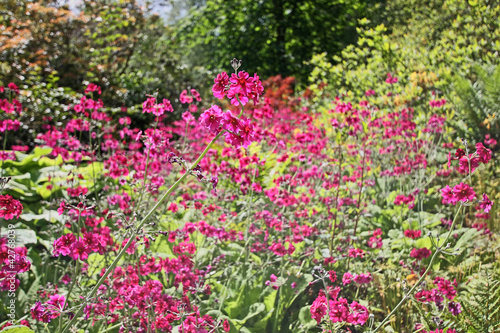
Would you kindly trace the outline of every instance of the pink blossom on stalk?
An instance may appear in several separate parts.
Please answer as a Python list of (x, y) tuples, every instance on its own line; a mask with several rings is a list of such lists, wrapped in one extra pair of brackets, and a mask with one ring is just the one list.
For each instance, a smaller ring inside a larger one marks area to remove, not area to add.
[(455, 196), (452, 188), (448, 185), (446, 185), (446, 187), (442, 189), (441, 190), (441, 194), (443, 198), (442, 201), (443, 204), (450, 204), (455, 205), (458, 201), (457, 197)]
[(19, 218), (20, 214), (22, 213), (23, 207), (20, 201), (13, 198), (12, 196), (8, 195), (0, 195), (0, 217), (4, 218), (5, 220), (9, 220), (14, 218)]
[(84, 92), (86, 94), (90, 93), (88, 92), (92, 92), (96, 91), (99, 94), (101, 94), (101, 87), (100, 87), (93, 83), (89, 83), (87, 87)]
[(58, 312), (53, 312), (52, 315), (52, 319), (56, 318), (60, 315), (60, 311), (64, 310), (63, 309), (63, 307), (66, 301), (66, 297), (63, 295), (56, 294), (49, 297), (49, 302), (48, 300), (47, 305), (50, 305), (54, 307)]
[(189, 112), (187, 111), (182, 114), (182, 116), (183, 120), (187, 123), (189, 124), (195, 121), (195, 120), (194, 116)]
[(239, 106), (241, 101), (241, 105), (245, 105), (248, 101), (249, 100), (247, 96), (246, 96), (241, 92), (241, 88), (238, 86), (236, 86), (229, 89), (228, 93), (228, 97), (231, 101), (231, 104), (235, 106)]
[(348, 305), (347, 300), (343, 298), (340, 298), (336, 301), (332, 300), (331, 299), (329, 303), (330, 307), (329, 310), (330, 320), (335, 323), (336, 322), (345, 322), (347, 321), (349, 317), (350, 309)]
[(42, 302), (36, 302), (34, 306), (31, 308), (31, 312), (32, 318), (45, 323), (49, 323), (51, 321), (52, 317), (52, 313), (44, 307), (41, 303)]
[(20, 91), (17, 85), (12, 82), (10, 82), (7, 87), (16, 94), (19, 94)]
[(455, 185), (454, 189), (453, 187), (453, 192), (458, 201), (466, 202), (467, 201), (471, 201), (475, 199), (476, 195), (472, 187), (471, 188), (468, 184), (462, 183)]
[(229, 332), (230, 330), (230, 325), (227, 319), (225, 319), (223, 323), (223, 329), (225, 332)]
[(191, 89), (190, 91), (193, 97), (199, 102), (201, 101), (201, 97), (200, 95), (195, 89)]
[(422, 233), (421, 230), (405, 230), (404, 233), (405, 237), (412, 238), (410, 239), (415, 239), (420, 238)]
[(208, 109), (201, 115), (199, 119), (201, 124), (203, 125), (212, 132), (216, 133), (218, 132), (222, 122), (223, 116), (221, 108), (215, 105), (212, 105), (212, 107)]
[(237, 74), (233, 73), (229, 81), (230, 81), (230, 93), (232, 89), (233, 90), (237, 90), (243, 94), (244, 96), (248, 96), (248, 95), (252, 90), (254, 79), (253, 77), (250, 77), (248, 73), (243, 71), (241, 71)]
[(491, 160), (492, 156), (492, 154), (491, 150), (486, 148), (481, 142), (477, 143), (476, 144), (476, 153), (479, 157), (482, 163), (486, 164), (487, 163)]
[(181, 94), (180, 95), (180, 102), (183, 104), (188, 103), (192, 103), (193, 101), (193, 97), (188, 95), (187, 94), (187, 90), (183, 90)]
[(469, 154), (469, 156), (461, 156), (459, 159), (459, 172), (463, 174), (469, 174), (469, 172), (474, 172), (474, 171), (479, 165), (481, 161), (481, 159), (479, 156), (473, 157), (473, 154)]
[(351, 311), (352, 311), (350, 315), (349, 314), (348, 322), (352, 324), (363, 325), (365, 324), (369, 317), (369, 314), (367, 308), (361, 305), (355, 301), (353, 301), (350, 305)]
[(354, 281), (359, 284), (366, 284), (372, 281), (372, 277), (370, 273), (368, 272), (364, 274), (355, 275), (354, 277)]
[(74, 243), (71, 250), (70, 256), (71, 256), (73, 260), (78, 260), (78, 259), (82, 260), (82, 261), (87, 259), (90, 252), (90, 251), (85, 245), (81, 238), (80, 239), (80, 240)]
[(215, 84), (213, 85), (212, 90), (214, 96), (219, 99), (223, 99), (227, 93), (226, 88), (226, 87), (229, 83), (229, 77), (227, 73), (228, 72), (223, 72), (219, 74), (218, 74), (214, 81)]
[(258, 75), (256, 74), (254, 74), (253, 80), (253, 84), (251, 92), (248, 95), (248, 97), (254, 101), (254, 104), (257, 104), (257, 101), (260, 95), (261, 97), (262, 93), (263, 95), (264, 89)]
[(418, 260), (421, 260), (430, 256), (432, 252), (432, 251), (426, 248), (417, 249), (415, 248), (411, 250), (410, 257), (414, 258)]
[(337, 275), (335, 271), (333, 270), (332, 270), (328, 272), (329, 274), (329, 278), (332, 283), (334, 283), (336, 281), (337, 277)]
[(311, 314), (311, 317), (316, 320), (318, 325), (319, 325), (322, 319), (326, 314), (328, 309), (326, 303), (326, 297), (323, 295), (319, 295), (315, 300), (311, 306), (310, 310)]
[(250, 120), (251, 119), (243, 118), (240, 121), (241, 132), (240, 130), (239, 134), (243, 140), (243, 147), (246, 148), (251, 144), (252, 140), (254, 137), (254, 129), (253, 125)]
[(223, 128), (226, 130), (233, 132), (237, 134), (242, 128), (242, 124), (241, 124), (240, 120), (232, 115), (231, 111), (225, 111), (227, 112), (223, 114), (223, 118), (221, 123)]
[(490, 209), (491, 210), (493, 203), (488, 197), (485, 193), (483, 193), (482, 198), (482, 200), (479, 205), (481, 209), (483, 209), (485, 213), (489, 213)]
[(451, 313), (455, 316), (459, 316), (457, 315), (462, 312), (460, 303), (455, 302), (451, 302), (448, 304), (448, 308)]
[(353, 279), (353, 275), (351, 273), (347, 272), (345, 273), (344, 273), (342, 281), (343, 283), (343, 285), (347, 285), (351, 283)]
[(398, 78), (396, 77), (394, 77), (390, 74), (392, 73), (388, 73), (387, 75), (386, 82), (387, 83), (391, 84), (396, 83), (398, 82)]
[(365, 251), (361, 249), (349, 249), (348, 252), (348, 256), (352, 258), (361, 257), (359, 258), (364, 258)]
[(55, 240), (53, 245), (54, 249), (53, 256), (57, 257), (62, 254), (63, 255), (69, 255), (71, 252), (72, 247), (76, 241), (76, 238), (74, 234), (70, 233), (68, 233)]

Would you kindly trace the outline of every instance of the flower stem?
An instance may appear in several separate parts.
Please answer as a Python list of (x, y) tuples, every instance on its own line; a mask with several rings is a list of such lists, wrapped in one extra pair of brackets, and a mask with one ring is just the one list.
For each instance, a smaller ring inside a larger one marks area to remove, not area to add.
[[(79, 317), (82, 313), (84, 306), (97, 292), (99, 288), (104, 282), (109, 274), (113, 271), (127, 250), (135, 239), (135, 236), (138, 230), (142, 228), (148, 219), (162, 203), (183, 181), (189, 173), (188, 169), (162, 196), (152, 208), (140, 222), (133, 232), (133, 235), (129, 239), (125, 245), (120, 251), (109, 267), (86, 297), (83, 304), (80, 305), (76, 313), (70, 322), (65, 327), (62, 333), (66, 333), (76, 322)], [(190, 168), (191, 170), (196, 167), (212, 146), (222, 134), (224, 132), (219, 132), (207, 146)]]
[[(384, 318), (384, 319), (375, 330), (369, 333), (375, 333), (379, 331), (385, 324), (398, 310), (402, 306), (417, 287), (419, 287), (422, 281), (426, 276), (430, 270), (434, 261), (437, 256), (441, 251), (441, 247), (439, 247), (439, 243), (436, 243), (437, 247), (427, 268), (415, 285), (411, 288), (408, 294), (404, 295), (402, 299), (392, 311), (391, 311), (389, 315)], [(442, 244), (445, 245), (452, 233), (459, 214), (464, 203), (461, 203), (458, 209), (446, 238)]]

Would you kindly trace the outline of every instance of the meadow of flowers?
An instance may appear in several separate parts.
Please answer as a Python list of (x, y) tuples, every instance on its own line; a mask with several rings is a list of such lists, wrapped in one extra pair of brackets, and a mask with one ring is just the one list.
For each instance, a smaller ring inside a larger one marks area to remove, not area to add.
[[(147, 95), (141, 108), (149, 123), (139, 125), (131, 121), (131, 110), (107, 108), (99, 98), (101, 87), (89, 82), (78, 102), (63, 108), (66, 118), (57, 121), (47, 116), (40, 132), (35, 134), (35, 146), (6, 144), (20, 129), (19, 115), (24, 111), (20, 96), (30, 94), (13, 84), (0, 88), (0, 131), (4, 144), (1, 156), (0, 251), (1, 327), (7, 332), (427, 332), (482, 332), (467, 321), (474, 308), (486, 308), (480, 302), (466, 303), (485, 274), (496, 273), (499, 254), (498, 235), (487, 226), (496, 208), (485, 182), (495, 169), (497, 139), (487, 136), (480, 142), (468, 142), (455, 136), (449, 124), (453, 117), (445, 98), (431, 85), (419, 90), (418, 98), (409, 97), (406, 90), (422, 85), (418, 80), (399, 80), (397, 73), (386, 73), (377, 85), (359, 95), (329, 96), (322, 86), (293, 94), (293, 78), (274, 77), (264, 80), (255, 73), (246, 73), (242, 61), (232, 60), (232, 71), (219, 73), (214, 79), (212, 101), (202, 101), (199, 92), (188, 87), (177, 96)], [(179, 98), (183, 109), (174, 109), (169, 99)], [(490, 320), (494, 330), (496, 312), (481, 319)], [(168, 115), (179, 115), (174, 122), (166, 121)], [(496, 281), (489, 274), (485, 281)]]

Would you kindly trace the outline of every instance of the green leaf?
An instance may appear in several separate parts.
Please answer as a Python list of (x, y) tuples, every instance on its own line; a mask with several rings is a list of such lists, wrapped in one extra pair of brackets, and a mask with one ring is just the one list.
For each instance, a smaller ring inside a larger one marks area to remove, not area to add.
[(15, 229), (16, 240), (16, 244), (26, 245), (27, 244), (36, 244), (37, 242), (37, 238), (36, 234), (33, 230), (27, 229)]
[(430, 238), (429, 237), (425, 237), (425, 238), (418, 239), (415, 243), (415, 244), (417, 248), (424, 248), (424, 247), (428, 249), (432, 249), (432, 243)]
[(298, 317), (301, 324), (304, 325), (304, 329), (308, 330), (314, 328), (317, 324), (316, 320), (311, 317), (310, 309), (311, 307), (310, 305), (301, 308)]
[(5, 328), (1, 331), (0, 331), (1, 333), (5, 332), (12, 333), (33, 333), (35, 332), (25, 326), (17, 325), (19, 326), (10, 326), (6, 328)]

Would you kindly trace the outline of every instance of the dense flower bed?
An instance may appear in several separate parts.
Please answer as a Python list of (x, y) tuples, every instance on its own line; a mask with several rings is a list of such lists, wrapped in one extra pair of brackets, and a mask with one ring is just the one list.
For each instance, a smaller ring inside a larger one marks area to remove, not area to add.
[[(457, 290), (468, 280), (462, 273), (473, 250), (484, 249), (497, 238), (485, 226), (493, 203), (476, 183), (492, 164), (493, 137), (473, 144), (456, 140), (448, 126), (447, 102), (433, 91), (414, 100), (405, 100), (404, 87), (398, 87), (398, 76), (391, 72), (361, 99), (348, 96), (322, 97), (321, 89), (294, 96), (291, 89), (292, 79), (272, 78), (261, 83), (260, 77), (239, 70), (241, 62), (233, 61), (234, 74), (218, 73), (212, 90), (219, 103), (205, 108), (196, 89), (187, 89), (178, 96), (184, 110), (174, 110), (170, 101), (151, 94), (143, 103), (143, 113), (151, 114), (152, 123), (146, 128), (135, 127), (126, 111), (110, 112), (99, 99), (100, 87), (90, 83), (79, 103), (70, 106), (65, 123), (54, 123), (48, 118), (35, 148), (12, 146), (2, 152), (0, 287), (6, 294), (13, 280), (16, 292), (16, 320), (5, 325), (21, 324), (34, 329), (67, 332), (74, 326), (93, 332), (283, 332), (379, 330), (389, 322), (402, 331), (454, 332), (454, 318), (462, 312)], [(4, 137), (14, 135), (21, 124), (14, 119), (22, 110), (17, 85), (3, 88), (1, 131)], [(11, 229), (19, 236), (11, 259), (8, 233)], [(170, 125), (165, 122), (166, 112), (183, 115)], [(431, 321), (422, 312), (434, 314)]]

